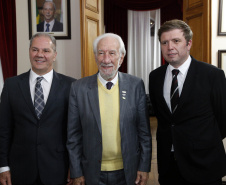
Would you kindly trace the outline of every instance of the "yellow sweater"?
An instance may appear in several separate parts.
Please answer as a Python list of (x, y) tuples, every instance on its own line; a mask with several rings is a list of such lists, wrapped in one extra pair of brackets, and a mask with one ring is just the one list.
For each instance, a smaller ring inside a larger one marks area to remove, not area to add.
[(101, 171), (112, 171), (116, 170), (123, 169), (123, 163), (121, 149), (121, 138), (120, 134), (119, 115), (120, 111), (119, 96), (119, 89), (118, 82), (109, 90), (104, 87), (98, 79), (98, 90), (99, 96), (100, 114), (101, 118), (102, 136), (102, 143), (103, 147), (102, 156)]

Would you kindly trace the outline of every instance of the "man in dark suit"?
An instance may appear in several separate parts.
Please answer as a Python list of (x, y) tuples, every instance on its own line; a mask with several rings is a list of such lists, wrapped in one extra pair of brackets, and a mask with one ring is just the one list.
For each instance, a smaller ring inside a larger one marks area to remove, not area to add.
[(74, 178), (74, 185), (103, 185), (107, 184), (124, 185), (130, 185), (135, 184), (146, 185), (151, 164), (151, 145), (150, 126), (146, 102), (146, 96), (143, 81), (136, 77), (122, 73), (117, 70), (122, 63), (126, 53), (122, 39), (118, 35), (112, 34), (105, 34), (98, 37), (94, 42), (94, 52), (97, 65), (99, 70), (98, 74), (81, 79), (72, 84), (69, 101), (68, 130), (68, 136), (67, 147), (69, 152), (71, 177)]
[(149, 78), (149, 91), (152, 104), (158, 120), (157, 139), (157, 153), (159, 177), (159, 181), (161, 185), (171, 184), (178, 185), (220, 185), (222, 176), (226, 175), (226, 156), (222, 140), (226, 135), (226, 82), (224, 72), (220, 69), (206, 63), (198, 61), (189, 55), (192, 44), (192, 32), (189, 26), (184, 22), (180, 20), (172, 20), (164, 23), (160, 28), (158, 33), (163, 57), (168, 63), (151, 72)]
[(29, 51), (31, 66), (31, 70), (18, 76), (6, 79), (1, 97), (0, 108), (0, 183), (4, 185), (13, 183), (13, 185), (61, 185), (66, 184), (69, 166), (68, 163), (68, 155), (66, 147), (67, 127), (67, 114), (69, 94), (71, 84), (75, 79), (56, 73), (53, 69), (53, 63), (56, 58), (56, 40), (51, 36), (45, 33), (38, 33), (31, 38)]
[(44, 17), (44, 21), (38, 24), (37, 27), (37, 32), (62, 32), (63, 30), (63, 24), (55, 19), (54, 18), (55, 13), (56, 9), (55, 3), (51, 1), (45, 1), (43, 5), (42, 14), (43, 12)]

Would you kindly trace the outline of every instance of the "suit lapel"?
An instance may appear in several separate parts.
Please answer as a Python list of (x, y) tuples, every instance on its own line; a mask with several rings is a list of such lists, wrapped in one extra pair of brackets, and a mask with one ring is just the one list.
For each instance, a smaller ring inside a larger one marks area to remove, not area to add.
[(182, 110), (181, 108), (191, 94), (193, 82), (194, 82), (196, 77), (196, 73), (195, 70), (196, 70), (195, 66), (196, 64), (194, 59), (192, 59), (190, 66), (188, 70), (186, 78), (184, 82), (180, 98), (180, 101), (177, 108), (175, 112), (175, 114), (177, 114)]
[(163, 110), (166, 110), (167, 114), (171, 115), (171, 112), (168, 106), (164, 97), (164, 84), (166, 72), (168, 64), (167, 64), (163, 66), (159, 74), (159, 75), (156, 80), (157, 80), (156, 86), (157, 94), (158, 98), (160, 101), (159, 105), (163, 105)]
[(96, 74), (92, 76), (91, 76), (89, 81), (88, 84), (89, 91), (88, 92), (88, 96), (89, 102), (91, 106), (91, 108), (93, 112), (100, 134), (102, 134), (101, 123), (100, 115), (99, 104), (98, 89), (97, 78), (97, 74)]
[(120, 118), (119, 123), (120, 121), (120, 129), (122, 134), (123, 122), (124, 117), (126, 110), (127, 112), (127, 108), (126, 104), (127, 106), (126, 96), (128, 95), (129, 91), (128, 84), (129, 82), (124, 79), (124, 77), (123, 73), (119, 72), (118, 71), (119, 75), (119, 94), (120, 110)]
[(25, 100), (25, 101), (33, 114), (34, 114), (35, 117), (37, 117), (34, 106), (32, 100), (30, 90), (29, 80), (30, 70), (28, 72), (23, 74), (20, 79), (21, 79), (19, 83), (20, 89), (22, 93)]

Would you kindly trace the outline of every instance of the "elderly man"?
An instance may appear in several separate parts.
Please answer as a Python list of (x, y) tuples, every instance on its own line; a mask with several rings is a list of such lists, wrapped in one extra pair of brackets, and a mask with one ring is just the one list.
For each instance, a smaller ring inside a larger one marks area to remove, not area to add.
[(44, 17), (44, 21), (42, 22), (37, 25), (37, 32), (62, 32), (63, 30), (63, 24), (55, 19), (54, 17), (56, 9), (55, 3), (51, 1), (45, 1), (43, 5), (43, 7), (42, 12)]
[(81, 79), (72, 85), (69, 102), (68, 127), (68, 136), (67, 147), (69, 152), (71, 176), (74, 180), (74, 185), (103, 185), (107, 184), (122, 185), (126, 185), (138, 184), (143, 185), (147, 183), (148, 175), (151, 163), (151, 142), (149, 118), (146, 103), (146, 96), (143, 81), (136, 77), (119, 72), (118, 69), (122, 63), (126, 53), (122, 39), (117, 35), (107, 33), (96, 38), (93, 45), (95, 57), (99, 72), (92, 76)]
[(31, 38), (29, 52), (30, 56), (31, 70), (18, 76), (7, 79), (5, 82), (1, 97), (0, 108), (0, 183), (3, 185), (11, 185), (11, 181), (15, 185), (66, 185), (69, 166), (68, 159), (68, 154), (66, 148), (68, 99), (71, 84), (75, 79), (56, 73), (53, 69), (53, 64), (56, 59), (57, 54), (56, 49), (56, 42), (55, 38), (46, 33), (38, 33)]

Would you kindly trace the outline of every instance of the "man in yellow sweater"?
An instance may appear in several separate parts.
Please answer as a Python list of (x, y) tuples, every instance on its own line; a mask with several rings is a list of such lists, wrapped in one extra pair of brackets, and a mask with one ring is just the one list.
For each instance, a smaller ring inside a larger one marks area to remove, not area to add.
[(68, 137), (67, 146), (70, 158), (70, 167), (71, 177), (76, 185), (135, 185), (133, 184), (145, 185), (148, 179), (148, 175), (151, 165), (151, 142), (150, 127), (146, 101), (146, 96), (143, 81), (137, 77), (122, 73), (117, 71), (122, 63), (126, 53), (123, 41), (119, 36), (115, 34), (107, 33), (96, 38), (93, 44), (95, 58), (99, 71), (97, 74), (79, 80), (72, 84), (69, 102), (68, 127)]

